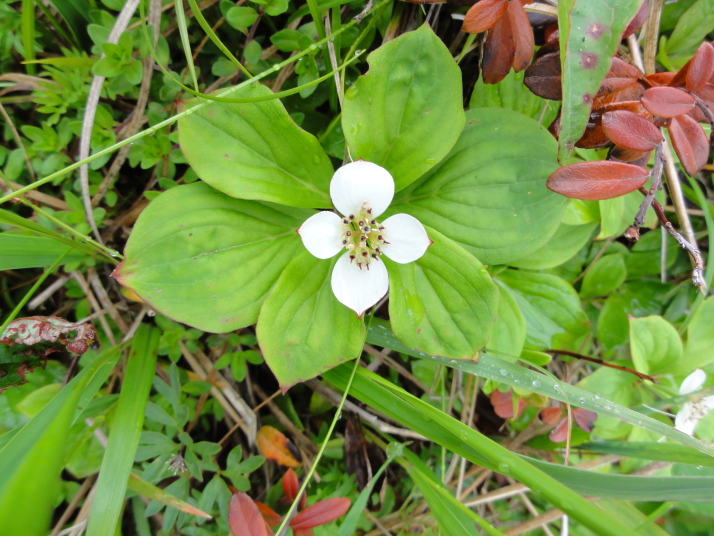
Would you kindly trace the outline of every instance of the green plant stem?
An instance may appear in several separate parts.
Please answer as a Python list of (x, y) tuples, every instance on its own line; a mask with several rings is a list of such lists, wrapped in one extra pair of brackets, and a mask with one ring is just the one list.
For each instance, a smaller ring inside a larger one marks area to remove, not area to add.
[(20, 301), (14, 309), (8, 316), (0, 327), (0, 335), (2, 335), (8, 326), (15, 318), (26, 304), (32, 297), (37, 290), (47, 278), (51, 274), (52, 274), (59, 265), (64, 257), (73, 249), (70, 246), (65, 252), (61, 254), (51, 266), (47, 268), (40, 278), (35, 283)]
[[(175, 0), (174, 4), (178, 28), (187, 63), (187, 67), (190, 73), (195, 90), (198, 91), (198, 83), (190, 45), (184, 8), (183, 0)], [(142, 14), (142, 21), (144, 21), (143, 12)], [(146, 40), (150, 43), (152, 41)]]
[(279, 536), (283, 533), (286, 525), (289, 521), (298, 503), (300, 498), (305, 491), (328, 444), (328, 440), (331, 436), (337, 423), (341, 417), (343, 407), (349, 392), (352, 382), (359, 367), (360, 358), (357, 358), (348, 381), (345, 387), (342, 398), (336, 409), (335, 415), (327, 432), (326, 437), (322, 444), (318, 453), (313, 461), (312, 465), (307, 473), (296, 497), (275, 533)]

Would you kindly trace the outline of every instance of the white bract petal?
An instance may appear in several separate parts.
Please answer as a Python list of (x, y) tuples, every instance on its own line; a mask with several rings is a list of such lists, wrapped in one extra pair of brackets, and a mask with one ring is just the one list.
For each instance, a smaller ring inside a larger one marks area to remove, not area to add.
[(388, 273), (383, 262), (379, 261), (369, 263), (369, 269), (365, 268), (360, 269), (355, 262), (351, 262), (349, 254), (344, 254), (337, 261), (332, 273), (331, 285), (336, 298), (343, 304), (353, 310), (361, 317), (366, 310), (376, 303), (387, 293), (389, 285)]
[(424, 227), (417, 219), (410, 215), (404, 214), (396, 214), (384, 220), (383, 225), (385, 229), (384, 234), (386, 242), (381, 251), (392, 260), (398, 263), (403, 264), (415, 261), (424, 255), (428, 247), (432, 242), (428, 236)]
[(692, 402), (686, 402), (675, 416), (675, 429), (692, 436), (698, 420), (692, 415)]
[(340, 213), (346, 216), (358, 213), (367, 202), (372, 210), (371, 216), (376, 218), (386, 210), (393, 199), (395, 186), (391, 174), (385, 169), (373, 163), (361, 160), (357, 160), (342, 167), (335, 172), (330, 185), (330, 194), (334, 205)]
[(709, 411), (713, 411), (714, 409), (714, 395), (713, 395), (702, 398), (699, 403), (705, 408)]
[(697, 391), (704, 383), (706, 379), (706, 373), (700, 369), (696, 369), (684, 379), (680, 387), (679, 392), (680, 395), (685, 395)]
[(298, 232), (307, 250), (316, 257), (322, 259), (326, 259), (334, 256), (344, 247), (342, 243), (342, 220), (336, 213), (329, 211), (322, 211), (308, 218), (298, 230)]

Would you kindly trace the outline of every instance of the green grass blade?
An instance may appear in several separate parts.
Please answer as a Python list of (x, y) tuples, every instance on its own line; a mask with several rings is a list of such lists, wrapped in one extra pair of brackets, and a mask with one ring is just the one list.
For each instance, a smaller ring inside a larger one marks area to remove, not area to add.
[(0, 258), (0, 270), (5, 270), (42, 267), (47, 266), (61, 254), (69, 250), (68, 254), (62, 259), (61, 264), (86, 260), (88, 256), (75, 249), (70, 248), (66, 245), (52, 238), (6, 233), (0, 233), (0, 250), (2, 254)]
[[(350, 388), (351, 395), (400, 423), (475, 463), (514, 478), (529, 487), (537, 495), (546, 500), (601, 536), (625, 536), (636, 534), (607, 516), (597, 507), (557, 480), (527, 461), (476, 431), (380, 377), (364, 369), (359, 369)], [(342, 388), (347, 384), (348, 371), (343, 365), (323, 374), (323, 378)]]
[(192, 505), (157, 487), (144, 480), (136, 474), (132, 472), (128, 482), (128, 488), (150, 499), (192, 515), (210, 519), (212, 516), (206, 513)]
[(77, 403), (85, 389), (96, 374), (103, 374), (103, 382), (110, 371), (105, 366), (116, 354), (116, 350), (112, 348), (100, 355), (68, 384), (30, 421), (12, 436), (0, 451), (0, 518), (2, 522), (2, 534), (9, 536), (43, 536), (47, 534), (52, 512), (55, 508), (60, 484), (59, 476), (65, 460), (67, 439)]
[(87, 32), (87, 27), (92, 21), (89, 15), (91, 4), (85, 0), (49, 0), (50, 5), (54, 7), (66, 23), (76, 40), (83, 46), (84, 50), (88, 52), (91, 47), (91, 41)]
[[(25, 61), (30, 61), (35, 59), (35, 53), (34, 49), (35, 43), (35, 5), (34, 0), (22, 0), (21, 7), (22, 11), (21, 18), (21, 30)], [(30, 75), (35, 75), (36, 71), (34, 64), (27, 64), (27, 73)]]
[(160, 331), (146, 324), (142, 324), (135, 335), (129, 357), (118, 404), (107, 446), (96, 485), (96, 489), (89, 520), (87, 532), (87, 536), (105, 536), (114, 534), (119, 520), (131, 470), (143, 423), (146, 405), (155, 371)]
[(670, 438), (709, 455), (714, 457), (714, 448), (657, 420), (612, 402), (583, 389), (556, 381), (544, 375), (513, 364), (487, 353), (482, 353), (477, 363), (464, 360), (453, 360), (427, 354), (407, 348), (392, 332), (388, 322), (376, 318), (367, 334), (367, 342), (414, 356), (437, 362), (446, 366), (512, 386), (526, 389), (563, 402), (608, 416)]
[(187, 62), (187, 66), (191, 75), (195, 91), (198, 91), (198, 83), (190, 45), (184, 8), (183, 4), (183, 0), (176, 0), (174, 5), (177, 19), (177, 23), (184, 52)]
[(694, 451), (686, 446), (668, 443), (646, 442), (634, 442), (604, 441), (602, 442), (591, 442), (578, 445), (577, 449), (604, 454), (612, 454), (647, 460), (690, 464), (698, 466), (714, 467), (714, 458), (705, 454)]

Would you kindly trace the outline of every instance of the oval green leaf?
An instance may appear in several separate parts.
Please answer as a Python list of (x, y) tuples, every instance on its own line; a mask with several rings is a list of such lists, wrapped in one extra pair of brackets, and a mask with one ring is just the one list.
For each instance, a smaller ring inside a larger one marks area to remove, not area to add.
[(295, 231), (312, 212), (259, 202), (234, 199), (201, 182), (175, 187), (156, 198), (142, 213), (126, 246), (125, 259), (113, 274), (121, 284), (132, 289), (156, 310), (176, 320), (209, 332), (227, 332), (255, 323), (263, 300), (289, 261), (302, 246)]
[(675, 367), (682, 357), (683, 349), (681, 339), (674, 326), (660, 316), (654, 315), (642, 318), (630, 318), (629, 326), (630, 330), (630, 348), (633, 362), (637, 370), (646, 374), (656, 374)]
[(412, 263), (400, 264), (386, 260), (390, 277), (390, 291), (389, 314), (395, 334), (409, 347), (434, 355), (456, 359), (475, 359), (480, 351), (488, 342), (498, 308), (498, 289), (481, 263), (465, 250), (435, 230), (428, 228), (427, 232), (433, 243), (421, 258)]
[[(289, 206), (330, 208), (329, 183), (334, 172), (331, 162), (315, 137), (298, 127), (291, 118), (278, 98), (245, 104), (214, 102), (190, 113), (190, 109), (178, 120), (179, 140), (184, 155), (198, 176), (213, 187), (233, 197), (274, 202)], [(272, 93), (267, 87), (260, 85), (247, 85), (233, 94), (239, 98), (260, 98)]]
[(426, 23), (420, 28), (383, 45), (368, 57), (370, 69), (366, 75), (360, 77), (346, 93), (343, 106), (342, 125), (352, 159), (362, 159), (376, 163), (389, 170), (395, 180), (397, 191), (407, 186), (431, 168), (447, 154), (458, 138), (464, 123), (461, 72), (446, 47)]
[(298, 382), (305, 381), (343, 362), (359, 356), (366, 337), (365, 325), (355, 313), (337, 301), (331, 288), (331, 275), (332, 269), (339, 256), (329, 260), (317, 259), (304, 249), (285, 269), (261, 309), (257, 327), (257, 336), (266, 361), (277, 378), (284, 392)]
[(556, 142), (546, 129), (533, 120), (511, 110), (486, 108), (467, 111), (467, 123), (458, 141), (448, 156), (424, 177), (398, 195), (389, 213), (407, 212), (455, 241), (485, 264), (505, 264), (527, 256), (541, 247), (554, 234), (569, 200), (548, 191), (545, 186), (547, 176), (556, 169)]

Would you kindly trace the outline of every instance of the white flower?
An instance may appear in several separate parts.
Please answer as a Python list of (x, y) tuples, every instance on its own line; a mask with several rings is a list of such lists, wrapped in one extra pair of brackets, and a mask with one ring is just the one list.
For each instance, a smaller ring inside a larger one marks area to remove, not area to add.
[[(714, 410), (714, 394), (697, 400), (691, 400), (685, 403), (676, 415), (675, 420), (675, 428), (680, 431), (689, 435), (693, 435), (694, 430), (699, 420), (705, 417), (708, 412)], [(686, 395), (696, 391), (703, 385), (706, 379), (706, 373), (700, 369), (697, 369), (684, 379), (679, 390), (679, 395)]]
[(387, 170), (371, 162), (359, 160), (342, 167), (335, 172), (330, 185), (330, 193), (334, 206), (344, 217), (329, 211), (319, 212), (307, 219), (298, 231), (307, 250), (316, 257), (322, 259), (331, 258), (344, 249), (345, 253), (339, 258), (333, 270), (331, 281), (333, 292), (338, 300), (361, 316), (370, 307), (379, 301), (388, 292), (389, 282), (387, 270), (380, 258), (382, 253), (395, 262), (403, 264), (415, 261), (423, 255), (431, 242), (422, 224), (415, 218), (406, 214), (395, 214), (381, 223), (376, 220), (388, 207), (394, 195), (394, 180)]

